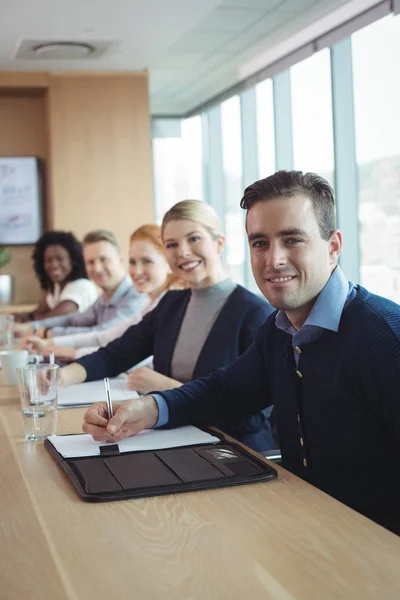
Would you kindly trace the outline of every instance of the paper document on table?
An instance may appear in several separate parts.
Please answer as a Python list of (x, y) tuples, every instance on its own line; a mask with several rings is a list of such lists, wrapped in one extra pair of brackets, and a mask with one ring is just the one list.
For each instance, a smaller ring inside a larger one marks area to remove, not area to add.
[[(122, 453), (136, 451), (154, 450), (201, 444), (208, 444), (219, 442), (219, 438), (201, 430), (193, 426), (186, 426), (167, 430), (160, 429), (145, 430), (136, 435), (118, 442), (119, 452)], [(101, 455), (100, 446), (105, 445), (105, 442), (95, 442), (91, 435), (83, 434), (76, 435), (50, 436), (47, 438), (64, 458), (83, 457)]]
[[(62, 407), (69, 406), (82, 406), (89, 405), (95, 402), (105, 401), (105, 392), (104, 379), (98, 381), (75, 384), (64, 388), (59, 391), (58, 400), (58, 406)], [(128, 381), (126, 376), (120, 376), (109, 380), (110, 384), (111, 395), (112, 401), (117, 401), (126, 400), (139, 397), (138, 392), (128, 389)]]

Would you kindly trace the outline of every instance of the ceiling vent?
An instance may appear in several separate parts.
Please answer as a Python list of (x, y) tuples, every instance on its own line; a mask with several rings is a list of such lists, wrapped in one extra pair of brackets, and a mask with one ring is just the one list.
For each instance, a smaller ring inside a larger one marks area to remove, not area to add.
[(18, 60), (85, 60), (98, 58), (116, 47), (116, 42), (103, 41), (61, 40), (47, 39), (45, 40), (22, 40), (17, 49), (14, 58)]
[(95, 49), (93, 46), (85, 43), (71, 42), (54, 42), (52, 43), (44, 43), (33, 47), (34, 52), (39, 58), (56, 59), (78, 59), (87, 58), (92, 54)]

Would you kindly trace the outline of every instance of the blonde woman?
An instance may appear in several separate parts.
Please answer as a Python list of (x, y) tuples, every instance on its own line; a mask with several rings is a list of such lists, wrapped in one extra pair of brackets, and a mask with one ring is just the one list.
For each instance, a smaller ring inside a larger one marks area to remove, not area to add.
[(170, 289), (179, 289), (185, 287), (182, 281), (172, 274), (166, 260), (161, 234), (161, 227), (155, 224), (147, 224), (138, 228), (130, 237), (129, 260), (129, 273), (137, 292), (147, 294), (149, 300), (143, 310), (137, 313), (117, 326), (100, 331), (86, 332), (45, 339), (32, 336), (23, 341), (23, 347), (30, 347), (36, 352), (41, 352), (47, 357), (52, 351), (56, 358), (64, 362), (71, 361), (96, 351), (119, 337), (132, 325), (139, 323), (143, 316), (155, 308), (162, 297)]
[[(167, 292), (155, 309), (146, 315), (140, 323), (129, 328), (122, 337), (91, 355), (82, 358), (61, 370), (61, 378), (63, 385), (115, 376), (143, 360), (150, 355), (154, 355), (154, 370), (144, 367), (135, 370), (129, 376), (130, 387), (141, 393), (175, 388), (192, 379), (207, 375), (218, 368), (227, 366), (253, 343), (257, 330), (273, 310), (268, 303), (232, 281), (227, 275), (222, 260), (224, 241), (221, 224), (214, 210), (206, 203), (194, 200), (187, 200), (177, 204), (165, 214), (162, 225), (162, 235), (165, 253), (172, 273), (187, 283), (191, 289)], [(240, 423), (236, 422), (228, 415), (223, 423), (212, 423), (260, 452), (274, 446), (269, 423), (262, 412)]]

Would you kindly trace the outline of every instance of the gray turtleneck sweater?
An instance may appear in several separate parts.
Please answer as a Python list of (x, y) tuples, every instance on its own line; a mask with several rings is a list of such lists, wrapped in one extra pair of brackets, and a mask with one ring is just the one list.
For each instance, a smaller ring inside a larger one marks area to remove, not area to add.
[(205, 288), (191, 290), (191, 295), (182, 323), (173, 354), (171, 366), (171, 377), (183, 383), (190, 381), (197, 361), (203, 346), (215, 322), (228, 298), (237, 286), (231, 279), (226, 279), (216, 284)]

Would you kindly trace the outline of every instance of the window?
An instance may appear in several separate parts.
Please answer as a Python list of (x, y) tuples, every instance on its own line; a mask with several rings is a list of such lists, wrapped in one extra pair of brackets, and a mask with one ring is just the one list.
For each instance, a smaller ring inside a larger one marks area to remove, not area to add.
[(399, 118), (400, 96), (400, 77), (398, 69), (398, 57), (400, 53), (400, 18), (390, 15), (353, 34), (352, 39), (356, 142), (356, 148), (359, 182), (359, 210), (361, 265), (361, 283), (371, 291), (390, 298), (400, 304), (400, 122)]
[(275, 162), (275, 145), (273, 89), (272, 79), (267, 79), (255, 86), (256, 97), (258, 152), (258, 171), (260, 179), (268, 176), (274, 173), (276, 169)]
[(243, 177), (242, 158), (240, 96), (235, 96), (221, 104), (221, 122), (222, 132), (223, 166), (225, 179), (226, 201), (225, 229), (226, 233), (226, 257), (230, 274), (236, 282), (243, 284), (244, 279), (245, 247), (244, 212), (240, 207), (240, 200), (243, 195), (242, 175)]
[(330, 56), (330, 49), (325, 49), (293, 66), (290, 71), (291, 89), (294, 169), (314, 172), (325, 177), (332, 185), (334, 182), (334, 157), (333, 124), (331, 85)]
[(198, 116), (181, 121), (181, 137), (169, 138), (153, 138), (153, 147), (154, 190), (155, 200), (155, 221), (160, 223), (165, 212), (176, 203), (185, 199), (198, 199), (203, 200), (203, 169), (202, 146), (202, 132), (201, 117)]

